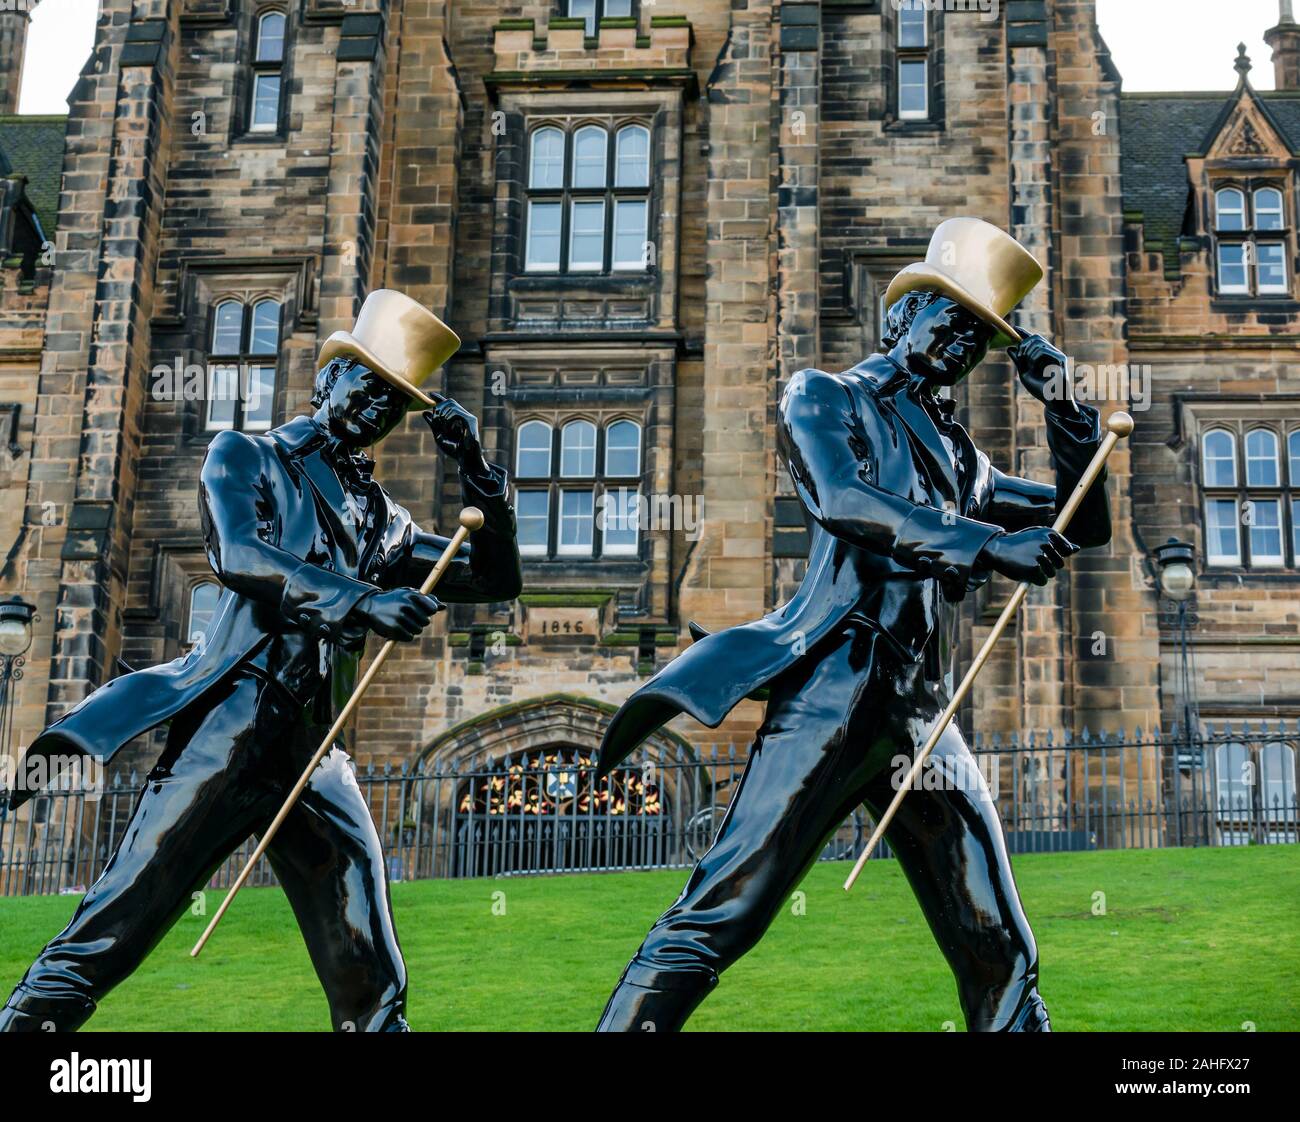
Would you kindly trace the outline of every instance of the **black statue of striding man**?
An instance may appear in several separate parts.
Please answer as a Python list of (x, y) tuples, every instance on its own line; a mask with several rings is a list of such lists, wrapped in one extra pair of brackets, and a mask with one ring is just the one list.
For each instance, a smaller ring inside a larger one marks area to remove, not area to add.
[[(456, 350), (460, 340), (431, 313), (400, 293), (382, 289), (368, 296), (353, 331), (333, 334), (322, 349), (313, 400), (316, 411), (259, 436), (227, 430), (213, 439), (201, 470), (200, 505), (208, 559), (225, 588), (204, 643), (183, 659), (114, 679), (41, 734), (28, 753), (81, 752), (106, 762), (130, 739), (170, 720), (166, 748), (148, 776), (120, 846), (63, 931), (44, 948), (0, 1013), (0, 1030), (74, 1030), (92, 1014), (99, 999), (136, 969), (231, 852), (270, 823), (352, 689), (367, 633), (413, 641), (443, 603), (509, 601), (520, 593), (521, 571), (505, 471), (484, 461), (474, 417), (452, 400), (430, 395), (419, 387)], [(270, 863), (290, 902), (339, 1031), (404, 1031), (407, 977), (393, 922), (381, 842), (341, 745), (326, 756), (268, 849)], [(361, 453), (393, 430), (419, 404), (440, 450), (458, 464), (464, 503), (480, 508), (486, 521), (446, 569), (436, 598), (415, 591), (450, 543), (420, 529), (372, 477), (373, 462)], [(20, 790), (10, 801), (16, 808), (31, 794)]]
[[(611, 721), (599, 757), (601, 775), (616, 767), (659, 725), (683, 711), (712, 728), (755, 689), (769, 689), (767, 705), (745, 772), (713, 845), (692, 872), (680, 897), (658, 920), (624, 972), (599, 1022), (603, 1031), (679, 1029), (727, 968), (756, 944), (841, 822), (862, 803), (879, 819), (900, 780), (895, 757), (917, 752), (951, 697), (956, 604), (993, 572), (1044, 586), (1080, 546), (1103, 546), (1111, 536), (1104, 486), (1091, 489), (1071, 523), (1072, 542), (1048, 528), (1103, 439), (1097, 411), (1072, 400), (1063, 355), (1038, 336), (1020, 337), (1004, 319), (1042, 277), (1038, 263), (1007, 234), (977, 219), (958, 218), (937, 227), (926, 260), (903, 269), (889, 286), (883, 350), (838, 375), (810, 369), (794, 376), (779, 406), (778, 445), (811, 526), (807, 573), (792, 600), (763, 619), (702, 638), (630, 698)], [(981, 1031), (1048, 1031), (1050, 1022), (1039, 994), (1037, 949), (1018, 895), (995, 808), (958, 727), (949, 724), (929, 762), (953, 781), (911, 790), (885, 834), (954, 973), (967, 1026)], [(938, 391), (966, 378), (993, 346), (1008, 346), (1021, 382), (1045, 407), (1048, 441), (1056, 467), (1056, 486), (1005, 475), (977, 450)]]

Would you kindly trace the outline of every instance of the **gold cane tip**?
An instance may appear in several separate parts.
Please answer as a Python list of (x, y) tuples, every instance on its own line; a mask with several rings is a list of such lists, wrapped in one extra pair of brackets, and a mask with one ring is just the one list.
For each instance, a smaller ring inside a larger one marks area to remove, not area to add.
[(1134, 428), (1134, 421), (1129, 413), (1122, 411), (1117, 411), (1110, 415), (1106, 423), (1108, 431), (1120, 437), (1128, 437)]
[(460, 525), (471, 531), (478, 531), (483, 525), (485, 520), (482, 511), (475, 507), (466, 507), (460, 512), (459, 519)]

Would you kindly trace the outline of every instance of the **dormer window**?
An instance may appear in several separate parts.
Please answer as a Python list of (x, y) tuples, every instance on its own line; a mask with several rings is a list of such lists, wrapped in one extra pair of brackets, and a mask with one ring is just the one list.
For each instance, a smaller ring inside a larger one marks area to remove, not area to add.
[(1221, 186), (1214, 195), (1214, 234), (1216, 242), (1217, 292), (1226, 295), (1289, 295), (1291, 288), (1288, 261), (1287, 224), (1283, 191), (1276, 185)]

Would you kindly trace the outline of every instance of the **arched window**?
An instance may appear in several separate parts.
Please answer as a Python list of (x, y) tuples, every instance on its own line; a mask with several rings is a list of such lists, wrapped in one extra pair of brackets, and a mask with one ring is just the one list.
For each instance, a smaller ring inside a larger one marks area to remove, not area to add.
[(602, 128), (593, 124), (578, 128), (574, 134), (573, 152), (572, 183), (573, 187), (604, 187), (606, 182), (607, 132)]
[(1241, 231), (1246, 230), (1245, 204), (1243, 191), (1235, 188), (1223, 188), (1216, 192), (1216, 228), (1221, 231)]
[(1245, 450), (1246, 481), (1248, 486), (1276, 487), (1279, 483), (1278, 445), (1276, 433), (1267, 429), (1258, 428), (1249, 431), (1246, 436)]
[(1283, 215), (1283, 193), (1275, 187), (1261, 187), (1254, 192), (1255, 229), (1266, 231), (1274, 231), (1283, 229), (1285, 225)]
[(1293, 490), (1300, 489), (1300, 428), (1290, 432), (1288, 439), (1289, 483)]
[(561, 435), (561, 452), (560, 475), (566, 477), (583, 477), (595, 475), (596, 426), (587, 420), (574, 420), (564, 425)]
[(208, 389), (205, 427), (209, 430), (236, 428), (246, 431), (264, 431), (272, 427), (282, 304), (272, 299), (261, 299), (250, 307), (236, 298), (219, 301), (214, 310), (207, 383)]
[(1236, 487), (1236, 459), (1235, 440), (1232, 434), (1223, 430), (1213, 430), (1207, 432), (1203, 441), (1204, 477), (1206, 487)]
[(567, 133), (550, 123), (533, 131), (529, 139), (527, 223), (524, 245), (524, 271), (597, 273), (645, 271), (653, 262), (653, 248), (649, 248), (650, 134), (648, 127), (634, 123), (622, 126), (615, 134), (597, 124), (582, 123)]
[(1202, 443), (1203, 477), (1205, 491), (1206, 555), (1210, 564), (1239, 564), (1241, 559), (1239, 499), (1236, 493), (1237, 481), (1236, 440), (1233, 434), (1224, 430), (1211, 430), (1204, 435)]
[(564, 184), (564, 134), (558, 127), (543, 127), (532, 133), (530, 152), (529, 187), (534, 188), (562, 188)]
[(606, 432), (605, 461), (604, 475), (613, 478), (632, 478), (640, 475), (640, 447), (641, 427), (633, 421), (620, 420), (608, 425)]
[(221, 593), (221, 586), (213, 581), (203, 581), (194, 585), (190, 591), (188, 612), (187, 635), (186, 644), (196, 646), (205, 642)]
[(615, 185), (619, 187), (645, 187), (649, 185), (649, 159), (650, 137), (649, 130), (642, 125), (628, 125), (620, 129), (617, 135)]
[(279, 127), (283, 70), (286, 46), (286, 18), (283, 12), (272, 10), (264, 13), (258, 18), (255, 32), (252, 64), (252, 82), (248, 126), (249, 132), (276, 132)]
[(551, 471), (552, 439), (552, 430), (550, 425), (543, 421), (533, 420), (522, 424), (518, 430), (516, 474), (519, 478), (544, 478), (549, 476)]

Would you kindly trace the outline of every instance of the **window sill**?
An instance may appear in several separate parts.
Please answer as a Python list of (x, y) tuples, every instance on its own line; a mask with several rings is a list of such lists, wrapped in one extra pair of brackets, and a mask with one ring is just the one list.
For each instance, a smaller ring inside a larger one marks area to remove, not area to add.
[(1291, 293), (1262, 294), (1256, 295), (1237, 293), (1216, 293), (1211, 300), (1211, 311), (1242, 312), (1257, 309), (1266, 309), (1270, 311), (1281, 311), (1300, 312), (1300, 304)]
[(943, 124), (931, 118), (900, 118), (892, 117), (886, 117), (883, 129), (885, 133), (922, 134), (942, 134), (945, 130)]
[(268, 132), (256, 131), (247, 131), (232, 137), (230, 143), (232, 147), (241, 145), (258, 146), (271, 146), (288, 144), (288, 132), (277, 130)]

